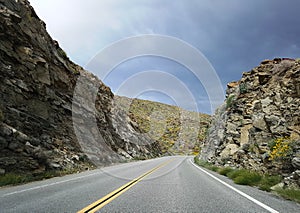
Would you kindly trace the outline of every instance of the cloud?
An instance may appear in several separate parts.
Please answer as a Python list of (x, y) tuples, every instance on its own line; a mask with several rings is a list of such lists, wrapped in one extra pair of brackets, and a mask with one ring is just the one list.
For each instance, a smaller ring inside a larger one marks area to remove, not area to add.
[[(85, 0), (30, 0), (32, 4), (41, 18), (46, 22), (48, 31), (62, 46), (73, 60), (83, 66), (102, 49), (111, 43), (129, 36), (152, 33), (173, 36), (184, 40), (200, 50), (209, 60), (217, 72), (224, 88), (229, 81), (240, 79), (242, 72), (247, 71), (256, 66), (264, 59), (278, 57), (289, 57), (294, 58), (299, 57), (300, 47), (300, 16), (299, 12), (300, 0), (290, 0), (285, 2), (281, 0), (254, 0), (250, 1), (230, 0), (225, 1), (221, 0), (179, 0), (175, 1), (145, 0)], [(113, 88), (127, 76), (138, 71), (154, 69), (165, 70), (184, 80), (189, 89), (195, 93), (205, 94), (186, 72), (182, 72), (181, 67), (162, 60), (155, 61), (156, 65), (151, 67), (150, 58), (148, 63), (142, 60), (127, 64), (127, 72), (125, 64), (122, 68), (122, 73), (118, 75), (112, 75), (112, 79), (106, 83)], [(207, 105), (205, 110), (209, 111)]]

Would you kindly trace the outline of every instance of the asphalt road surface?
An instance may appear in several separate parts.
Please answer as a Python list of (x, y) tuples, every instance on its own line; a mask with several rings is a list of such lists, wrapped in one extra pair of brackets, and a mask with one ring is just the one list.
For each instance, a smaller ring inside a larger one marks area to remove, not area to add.
[(230, 180), (213, 172), (208, 171), (198, 167), (192, 163), (192, 158), (183, 156), (175, 156), (173, 157), (166, 157), (149, 160), (116, 165), (104, 168), (72, 175), (50, 179), (13, 187), (4, 187), (0, 188), (0, 212), (121, 212), (206, 212), (210, 213), (225, 212), (294, 212), (292, 213), (300, 212), (300, 205), (294, 202), (288, 201), (271, 194), (252, 187), (236, 185)]

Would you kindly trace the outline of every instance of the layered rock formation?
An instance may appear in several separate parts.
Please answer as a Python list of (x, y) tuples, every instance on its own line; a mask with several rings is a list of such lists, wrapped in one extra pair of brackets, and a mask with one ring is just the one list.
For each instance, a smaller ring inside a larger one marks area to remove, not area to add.
[[(123, 105), (113, 94), (97, 77), (70, 61), (66, 54), (60, 47), (57, 41), (52, 40), (46, 30), (45, 23), (41, 21), (27, 0), (0, 0), (0, 132), (0, 173), (20, 172), (25, 173), (41, 174), (49, 170), (69, 170), (73, 171), (87, 169), (95, 165), (100, 166), (131, 159), (145, 159), (167, 154), (189, 153), (193, 151), (198, 151), (198, 139), (202, 139), (208, 123), (209, 116), (205, 116), (200, 129), (192, 142), (185, 135), (180, 135), (180, 126), (189, 127), (179, 122), (178, 117), (173, 121), (177, 124), (176, 129), (167, 129), (163, 125), (159, 130), (166, 141), (173, 144), (167, 146), (159, 141), (160, 136), (155, 137), (154, 132), (146, 133), (143, 124), (137, 121), (138, 114), (133, 113), (137, 108), (143, 111), (139, 104), (131, 105), (132, 99), (124, 98)], [(160, 108), (145, 108), (148, 114), (153, 110), (166, 109), (172, 114), (180, 115), (179, 108), (154, 103)], [(184, 113), (183, 121), (196, 125), (199, 113)], [(175, 140), (183, 138), (176, 148)], [(158, 112), (155, 120), (159, 120), (162, 113)], [(129, 108), (125, 107), (124, 103), (129, 103)], [(151, 106), (148, 101), (147, 106)], [(145, 102), (136, 100), (140, 103)]]
[[(0, 0), (0, 92), (0, 165), (1, 173), (8, 172), (33, 172), (40, 173), (50, 169), (76, 169), (80, 170), (91, 166), (89, 158), (94, 164), (103, 165), (120, 161), (130, 157), (140, 157), (147, 158), (160, 155), (160, 151), (155, 143), (149, 143), (139, 147), (137, 141), (125, 141), (117, 134), (111, 120), (110, 111), (113, 98), (112, 92), (96, 77), (70, 61), (65, 53), (59, 46), (58, 42), (51, 39), (46, 30), (44, 22), (40, 20), (27, 0)], [(96, 88), (95, 97), (95, 102), (90, 104), (82, 103), (81, 95), (91, 87)], [(77, 81), (80, 77), (86, 84), (79, 87), (82, 93), (73, 97)], [(96, 126), (90, 126), (91, 121), (95, 121)], [(77, 123), (73, 129), (73, 122)], [(93, 104), (93, 109), (89, 108)]]
[(291, 59), (276, 59), (272, 60), (265, 60), (257, 67), (248, 72), (243, 73), (241, 81), (229, 83), (227, 87), (227, 98), (225, 102), (216, 112), (213, 118), (207, 139), (203, 146), (200, 158), (206, 160), (222, 165), (247, 168), (265, 173), (280, 174), (284, 176), (291, 176), (290, 179), (295, 179), (299, 185), (300, 165), (300, 103), (300, 61)]

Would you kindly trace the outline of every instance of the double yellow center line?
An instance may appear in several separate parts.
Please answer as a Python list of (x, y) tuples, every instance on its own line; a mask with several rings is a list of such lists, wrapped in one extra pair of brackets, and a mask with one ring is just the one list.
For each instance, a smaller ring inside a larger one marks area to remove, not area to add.
[(143, 179), (155, 171), (161, 168), (169, 163), (175, 159), (172, 159), (159, 165), (153, 168), (147, 172), (136, 178), (126, 184), (115, 190), (98, 200), (79, 211), (77, 212), (80, 213), (93, 213), (100, 209), (125, 192)]

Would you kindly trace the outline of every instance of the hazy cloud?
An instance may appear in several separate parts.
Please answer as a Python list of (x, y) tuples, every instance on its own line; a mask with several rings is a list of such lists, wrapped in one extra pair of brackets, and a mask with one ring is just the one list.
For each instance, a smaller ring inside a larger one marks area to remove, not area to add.
[[(48, 31), (62, 46), (73, 60), (83, 66), (102, 49), (111, 43), (126, 37), (144, 34), (162, 34), (177, 37), (189, 43), (201, 51), (209, 60), (219, 75), (224, 88), (229, 81), (237, 80), (241, 77), (241, 73), (248, 70), (257, 65), (264, 59), (278, 57), (289, 57), (294, 58), (299, 57), (300, 49), (300, 17), (299, 13), (300, 1), (296, 0), (283, 1), (279, 0), (254, 0), (250, 1), (230, 0), (171, 0), (167, 1), (155, 0), (85, 0), (30, 0), (32, 4), (41, 18), (46, 22)], [(131, 74), (151, 69), (168, 71), (182, 80), (195, 96), (199, 94), (197, 101), (201, 107), (205, 106), (204, 112), (210, 112), (205, 99), (206, 92), (192, 76), (187, 74), (186, 70), (174, 62), (167, 62), (163, 60), (143, 59), (136, 59), (136, 62), (128, 62), (115, 70), (123, 71), (118, 74), (112, 74), (112, 78), (106, 82), (114, 90), (119, 85), (115, 82), (121, 82)], [(150, 63), (155, 62), (155, 67)]]

